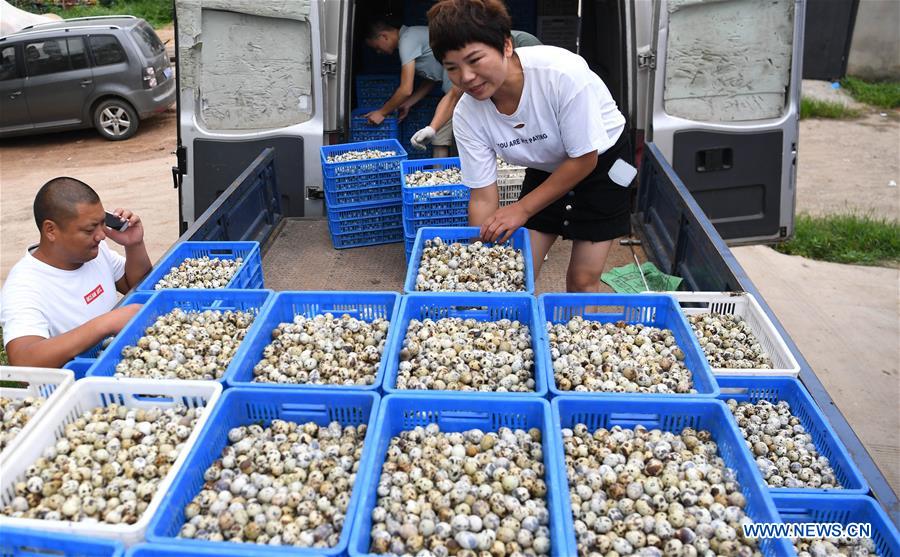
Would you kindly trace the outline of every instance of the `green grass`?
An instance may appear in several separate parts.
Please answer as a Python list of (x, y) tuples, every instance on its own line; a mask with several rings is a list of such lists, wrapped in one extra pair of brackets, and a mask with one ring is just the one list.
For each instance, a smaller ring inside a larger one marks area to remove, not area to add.
[(854, 99), (860, 102), (882, 108), (890, 109), (900, 107), (900, 82), (891, 81), (879, 82), (867, 82), (855, 77), (849, 76), (841, 80), (841, 85), (849, 92)]
[(796, 218), (794, 239), (774, 247), (781, 253), (802, 256), (818, 260), (840, 263), (865, 265), (896, 264), (900, 261), (900, 222), (854, 214), (833, 215), (824, 217), (814, 217), (807, 214), (801, 214)]
[(801, 109), (800, 113), (801, 119), (815, 118), (842, 119), (855, 118), (860, 116), (860, 112), (857, 110), (836, 102), (818, 100), (805, 97), (801, 99)]
[(118, 0), (106, 1), (102, 0), (95, 5), (77, 5), (64, 9), (59, 6), (28, 1), (11, 2), (20, 8), (35, 13), (55, 13), (64, 18), (111, 15), (132, 15), (144, 19), (157, 29), (173, 21), (173, 4), (171, 0)]
[(5, 350), (3, 341), (2, 328), (0, 328), (0, 365), (8, 365), (8, 359)]

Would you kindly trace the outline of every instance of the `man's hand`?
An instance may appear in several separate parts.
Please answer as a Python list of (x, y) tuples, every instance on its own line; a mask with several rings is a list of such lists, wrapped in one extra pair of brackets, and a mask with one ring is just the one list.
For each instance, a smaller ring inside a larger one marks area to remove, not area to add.
[(514, 232), (519, 228), (525, 225), (529, 217), (527, 212), (521, 203), (517, 202), (499, 209), (482, 224), (480, 232), (481, 239), (486, 242), (504, 242), (509, 239)]
[(144, 233), (140, 217), (127, 209), (117, 208), (111, 212), (120, 218), (129, 222), (129, 226), (123, 233), (105, 226), (106, 236), (118, 244), (126, 247), (138, 245), (143, 242), (143, 237)]
[(383, 123), (385, 117), (380, 111), (376, 110), (366, 114), (365, 116), (371, 125), (379, 125)]
[(409, 111), (413, 104), (407, 101), (402, 104), (398, 107), (397, 114), (397, 118), (398, 122), (402, 122), (407, 116)]
[(415, 133), (411, 138), (410, 143), (416, 149), (424, 151), (433, 140), (437, 132), (430, 126), (426, 126)]

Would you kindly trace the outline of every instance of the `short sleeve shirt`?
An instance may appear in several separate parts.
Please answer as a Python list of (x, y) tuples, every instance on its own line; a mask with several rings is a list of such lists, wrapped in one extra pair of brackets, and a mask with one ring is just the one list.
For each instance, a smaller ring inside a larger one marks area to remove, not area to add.
[(480, 101), (465, 93), (454, 111), (453, 125), (460, 156), (464, 183), (472, 188), (486, 187), (497, 180), (496, 160), (498, 156), (509, 163), (552, 172), (566, 159), (578, 157), (593, 151), (602, 153), (614, 145), (624, 129), (625, 121), (607, 87), (580, 56), (562, 48), (550, 46), (534, 46), (515, 49), (524, 70), (524, 88), (516, 111), (511, 116), (500, 113), (490, 99)]
[(398, 48), (401, 66), (411, 62), (415, 62), (415, 70), (417, 75), (426, 79), (437, 82), (444, 82), (444, 69), (434, 56), (429, 41), (428, 26), (402, 26), (399, 31), (399, 43)]
[(113, 309), (118, 299), (115, 283), (125, 275), (125, 258), (109, 249), (104, 240), (99, 246), (98, 255), (75, 270), (62, 270), (47, 264), (33, 256), (30, 248), (20, 261), (12, 268), (0, 293), (0, 325), (3, 329), (4, 344), (23, 336), (35, 336), (50, 338), (63, 334)]

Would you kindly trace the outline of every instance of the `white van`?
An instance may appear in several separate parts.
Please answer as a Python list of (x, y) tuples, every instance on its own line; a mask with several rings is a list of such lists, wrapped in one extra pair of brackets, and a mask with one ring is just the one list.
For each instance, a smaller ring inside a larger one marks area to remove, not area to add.
[[(791, 236), (793, 229), (798, 124), (805, 0), (507, 0), (516, 29), (530, 24), (540, 39), (576, 50), (605, 81), (628, 119), (639, 155), (645, 141), (655, 143), (723, 237), (731, 243), (777, 242)], [(346, 141), (355, 77), (368, 72), (357, 32), (363, 7), (371, 9), (371, 2), (348, 0), (289, 0), (285, 2), (230, 0), (176, 0), (176, 44), (178, 56), (179, 133), (178, 166), (172, 170), (180, 191), (182, 232), (200, 215), (265, 146), (275, 147), (278, 186), (284, 216), (323, 216), (324, 210), (319, 152), (321, 145)], [(411, 24), (421, 23), (432, 2), (427, 0), (383, 1), (386, 7)]]

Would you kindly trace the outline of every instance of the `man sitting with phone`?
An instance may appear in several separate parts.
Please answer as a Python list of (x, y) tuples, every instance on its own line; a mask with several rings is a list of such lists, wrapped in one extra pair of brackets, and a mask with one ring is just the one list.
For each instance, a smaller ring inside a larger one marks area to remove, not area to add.
[[(111, 213), (105, 212), (98, 195), (90, 186), (74, 178), (57, 177), (44, 184), (34, 199), (34, 217), (40, 233), (40, 244), (29, 248), (24, 256), (11, 270), (0, 294), (0, 322), (8, 358), (13, 366), (60, 367), (77, 355), (92, 347), (108, 336), (117, 334), (140, 308), (138, 303), (113, 309), (117, 301), (116, 290), (124, 294), (143, 279), (152, 266), (143, 241), (143, 230), (140, 218), (129, 210), (117, 209)], [(125, 247), (125, 258), (107, 248), (106, 237)]]

